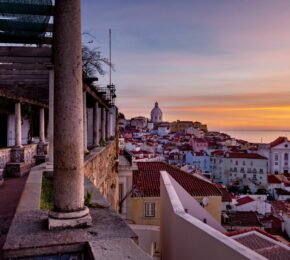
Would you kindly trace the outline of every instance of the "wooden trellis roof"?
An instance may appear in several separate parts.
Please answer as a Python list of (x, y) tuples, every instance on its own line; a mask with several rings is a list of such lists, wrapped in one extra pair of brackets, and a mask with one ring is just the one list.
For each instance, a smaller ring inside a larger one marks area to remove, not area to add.
[(26, 102), (35, 103), (48, 104), (49, 76), (49, 70), (52, 66), (52, 51), (50, 47), (10, 47), (2, 46), (0, 49), (0, 95), (8, 98), (19, 99), (21, 98), (26, 100)]

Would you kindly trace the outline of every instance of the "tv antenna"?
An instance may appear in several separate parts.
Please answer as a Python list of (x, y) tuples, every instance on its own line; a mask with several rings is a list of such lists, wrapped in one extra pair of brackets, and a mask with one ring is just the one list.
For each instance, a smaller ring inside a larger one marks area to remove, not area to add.
[(112, 85), (112, 81), (111, 76), (112, 72), (112, 68), (111, 57), (112, 59), (111, 55), (112, 57), (111, 48), (111, 29), (109, 29), (109, 60), (110, 64), (109, 79), (109, 85)]

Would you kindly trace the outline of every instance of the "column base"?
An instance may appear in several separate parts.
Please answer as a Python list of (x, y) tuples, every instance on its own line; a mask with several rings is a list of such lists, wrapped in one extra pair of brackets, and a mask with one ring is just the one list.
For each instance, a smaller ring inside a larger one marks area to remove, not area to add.
[(53, 171), (54, 166), (52, 162), (48, 161), (46, 164), (45, 168), (48, 170)]
[(35, 160), (35, 164), (38, 165), (43, 163), (46, 162), (47, 158), (47, 156), (45, 155), (36, 155), (34, 156)]
[(11, 150), (11, 162), (17, 163), (21, 163), (24, 162), (24, 156), (25, 148), (23, 147), (13, 147)]
[(47, 155), (48, 153), (48, 143), (40, 142), (39, 144), (38, 142), (37, 151), (37, 155)]
[(80, 228), (87, 227), (92, 225), (92, 219), (89, 213), (89, 210), (86, 206), (83, 210), (74, 212), (68, 212), (68, 213), (52, 211), (49, 212), (48, 225), (48, 229), (51, 230), (59, 229), (76, 228)]

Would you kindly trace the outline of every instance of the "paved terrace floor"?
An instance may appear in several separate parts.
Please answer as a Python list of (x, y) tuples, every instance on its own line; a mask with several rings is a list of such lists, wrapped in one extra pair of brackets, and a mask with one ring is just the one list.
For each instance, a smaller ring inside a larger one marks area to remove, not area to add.
[(0, 186), (0, 259), (2, 259), (2, 249), (4, 245), (8, 231), (14, 216), (19, 200), (26, 182), (28, 175), (20, 178), (6, 178), (2, 186)]

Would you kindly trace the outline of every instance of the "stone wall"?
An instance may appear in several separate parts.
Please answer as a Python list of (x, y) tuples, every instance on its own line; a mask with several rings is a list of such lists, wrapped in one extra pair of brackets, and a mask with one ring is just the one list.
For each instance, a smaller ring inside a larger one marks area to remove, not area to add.
[(116, 140), (109, 142), (106, 146), (97, 148), (91, 151), (89, 155), (85, 159), (85, 174), (89, 179), (97, 188), (104, 197), (111, 203), (113, 208), (116, 210), (118, 209), (118, 192), (119, 188), (118, 177), (118, 165), (117, 160), (118, 156), (117, 145)]
[[(35, 160), (34, 158), (37, 153), (37, 144), (30, 144), (28, 145), (24, 145), (24, 159), (23, 157), (24, 162), (32, 166), (34, 165)], [(7, 163), (11, 162), (11, 154), (12, 148), (2, 148), (4, 149), (0, 149), (0, 170), (4, 170), (6, 166)]]
[(3, 148), (5, 149), (0, 149), (0, 170), (4, 170), (7, 163), (9, 163), (11, 160), (11, 148)]

